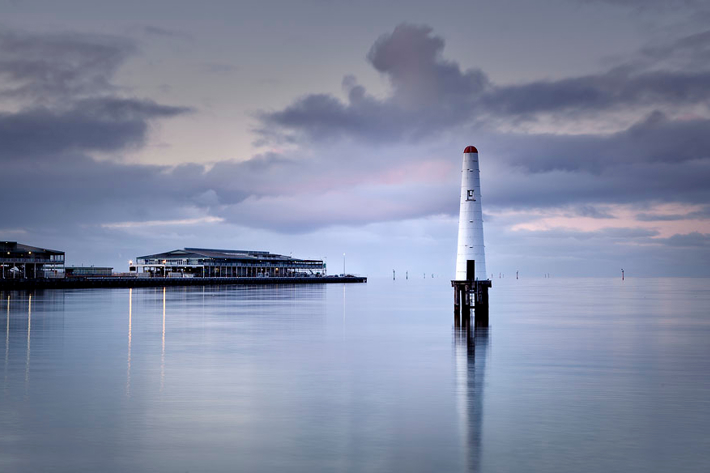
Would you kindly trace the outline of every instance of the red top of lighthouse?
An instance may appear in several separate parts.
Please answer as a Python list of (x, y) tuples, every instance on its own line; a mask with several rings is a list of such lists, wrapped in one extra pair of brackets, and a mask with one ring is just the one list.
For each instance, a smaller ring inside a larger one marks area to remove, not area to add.
[(478, 153), (478, 150), (473, 146), (467, 146), (464, 151), (464, 154), (471, 153)]

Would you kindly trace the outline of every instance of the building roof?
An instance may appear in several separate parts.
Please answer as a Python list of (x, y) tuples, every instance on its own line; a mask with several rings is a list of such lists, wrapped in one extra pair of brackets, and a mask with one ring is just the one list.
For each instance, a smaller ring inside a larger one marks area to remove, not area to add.
[(302, 260), (286, 256), (263, 251), (245, 250), (211, 249), (201, 248), (184, 248), (156, 254), (143, 256), (140, 256), (136, 259), (160, 259), (183, 258), (208, 258), (228, 260), (277, 260), (304, 261), (311, 261), (309, 260)]
[(18, 243), (14, 241), (0, 241), (0, 252), (10, 252), (15, 254), (22, 253), (29, 253), (31, 252), (38, 255), (40, 254), (55, 255), (62, 255), (66, 254), (62, 251), (54, 250), (27, 245)]
[(472, 146), (467, 146), (464, 151), (464, 154), (473, 153), (478, 153), (478, 151), (476, 147)]

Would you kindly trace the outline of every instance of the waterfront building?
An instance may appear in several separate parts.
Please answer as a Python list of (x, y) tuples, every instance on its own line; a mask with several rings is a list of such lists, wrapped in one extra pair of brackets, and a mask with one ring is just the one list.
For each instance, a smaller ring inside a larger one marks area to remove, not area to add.
[(1, 266), (0, 278), (5, 279), (29, 279), (63, 277), (64, 273), (65, 252), (31, 246), (11, 241), (0, 241), (0, 268)]
[(130, 263), (129, 271), (134, 272), (143, 277), (306, 277), (310, 276), (317, 277), (326, 275), (326, 265), (322, 260), (302, 259), (261, 251), (194, 248), (185, 248), (167, 252), (137, 257), (135, 262)]

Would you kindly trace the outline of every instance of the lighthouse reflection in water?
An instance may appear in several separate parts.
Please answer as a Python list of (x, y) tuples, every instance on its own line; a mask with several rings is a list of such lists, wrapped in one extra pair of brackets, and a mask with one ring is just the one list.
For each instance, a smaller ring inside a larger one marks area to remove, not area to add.
[(456, 371), (456, 381), (457, 409), (460, 417), (461, 443), (466, 471), (476, 472), (480, 471), (481, 462), (484, 383), (489, 334), (488, 328), (471, 329), (467, 328), (455, 328), (454, 333), (454, 351)]

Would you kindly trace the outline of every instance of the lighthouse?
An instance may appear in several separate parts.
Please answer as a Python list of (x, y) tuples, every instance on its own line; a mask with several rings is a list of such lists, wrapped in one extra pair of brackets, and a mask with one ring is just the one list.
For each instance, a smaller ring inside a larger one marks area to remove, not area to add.
[(491, 286), (491, 282), (487, 277), (483, 232), (482, 201), (478, 150), (473, 146), (468, 146), (464, 149), (461, 175), (460, 208), (455, 280), (451, 281), (454, 291), (455, 325), (468, 327), (470, 323), (470, 310), (473, 306), (475, 312), (475, 327), (488, 327), (488, 290)]
[(465, 280), (471, 277), (467, 273), (468, 261), (475, 261), (475, 275), (473, 279), (480, 280), (487, 280), (484, 245), (480, 175), (478, 151), (474, 146), (469, 146), (464, 149), (462, 168), (458, 242), (455, 280)]

